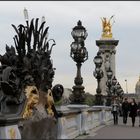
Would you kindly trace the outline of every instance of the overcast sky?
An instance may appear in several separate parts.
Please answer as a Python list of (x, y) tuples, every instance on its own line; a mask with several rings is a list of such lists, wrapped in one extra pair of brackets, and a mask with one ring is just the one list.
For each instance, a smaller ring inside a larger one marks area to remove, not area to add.
[(82, 76), (84, 80), (85, 91), (94, 94), (97, 86), (97, 82), (93, 75), (93, 72), (95, 68), (93, 60), (98, 50), (98, 48), (95, 43), (96, 40), (100, 39), (102, 30), (101, 22), (100, 17), (105, 17), (109, 18), (110, 16), (115, 15), (115, 23), (113, 26), (113, 38), (120, 41), (117, 47), (116, 60), (116, 77), (126, 92), (125, 78), (128, 82), (128, 92), (135, 92), (135, 85), (139, 78), (140, 72), (140, 2), (126, 1), (125, 2), (121, 1), (106, 1), (102, 2), (96, 1), (40, 1), (0, 1), (0, 53), (3, 54), (5, 53), (5, 44), (14, 45), (13, 37), (15, 34), (14, 30), (11, 25), (12, 24), (17, 25), (21, 24), (25, 24), (23, 12), (24, 6), (28, 11), (30, 19), (35, 18), (40, 18), (45, 15), (47, 25), (45, 26), (49, 26), (49, 38), (53, 38), (56, 42), (56, 46), (54, 46), (52, 54), (53, 64), (56, 69), (55, 74), (53, 85), (58, 83), (62, 84), (66, 88), (71, 88), (74, 84), (74, 79), (76, 75), (76, 67), (75, 62), (71, 59), (70, 54), (70, 45), (73, 40), (71, 33), (73, 27), (76, 26), (78, 20), (81, 20), (83, 25), (87, 30), (88, 36), (85, 42), (85, 46), (87, 49), (89, 54), (89, 58), (82, 66)]

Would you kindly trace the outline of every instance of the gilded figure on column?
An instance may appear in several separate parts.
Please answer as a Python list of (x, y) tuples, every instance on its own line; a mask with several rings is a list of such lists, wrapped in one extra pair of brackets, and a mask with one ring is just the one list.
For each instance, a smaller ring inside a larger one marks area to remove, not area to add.
[[(114, 20), (112, 21), (113, 18), (114, 18), (114, 15), (112, 16), (107, 20), (107, 18), (106, 17), (104, 17), (100, 19), (102, 20), (102, 28), (104, 29), (102, 31), (103, 33), (102, 33), (102, 38), (112, 38), (113, 34), (112, 34), (112, 26), (114, 23), (115, 22)], [(112, 22), (111, 21), (112, 21)]]

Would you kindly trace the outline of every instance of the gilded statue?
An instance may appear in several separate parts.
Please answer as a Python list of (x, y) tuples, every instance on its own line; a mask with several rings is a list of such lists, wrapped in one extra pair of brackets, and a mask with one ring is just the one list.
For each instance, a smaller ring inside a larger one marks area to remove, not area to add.
[(54, 101), (53, 97), (52, 92), (49, 88), (48, 90), (47, 97), (47, 111), (50, 116), (54, 116), (54, 113), (52, 109), (52, 105), (54, 105)]
[(16, 132), (14, 128), (11, 128), (9, 129), (10, 139), (16, 139)]
[(46, 96), (43, 96), (44, 100), (43, 98), (44, 102), (44, 106), (46, 103), (47, 107), (47, 111), (48, 115), (53, 116), (54, 116), (54, 111), (53, 113), (52, 106), (54, 105), (54, 101), (53, 97), (52, 92), (49, 88), (48, 91), (47, 95), (46, 93), (41, 92), (43, 91), (38, 91), (38, 89), (34, 86), (27, 86), (25, 89), (25, 94), (27, 98), (27, 103), (23, 114), (23, 118), (26, 119), (30, 118), (33, 114), (33, 109), (37, 107), (39, 103), (40, 99), (39, 100), (40, 96), (40, 92), (45, 95), (46, 94)]
[(111, 21), (113, 19), (114, 15), (110, 17), (108, 21), (107, 18), (103, 17), (102, 19), (101, 17), (102, 22), (102, 26), (103, 30), (102, 29), (103, 34), (102, 32), (102, 38), (112, 38), (113, 34), (112, 33), (112, 25), (113, 25), (115, 21), (113, 20), (112, 24)]
[(25, 94), (27, 98), (27, 103), (23, 114), (23, 118), (26, 119), (30, 118), (32, 116), (33, 112), (33, 108), (38, 104), (39, 100), (39, 92), (35, 86), (27, 86), (25, 90)]

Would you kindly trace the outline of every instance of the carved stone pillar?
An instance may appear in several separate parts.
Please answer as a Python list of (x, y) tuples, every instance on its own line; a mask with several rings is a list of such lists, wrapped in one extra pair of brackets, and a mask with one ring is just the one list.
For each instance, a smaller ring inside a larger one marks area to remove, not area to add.
[(101, 55), (103, 59), (103, 61), (101, 69), (103, 70), (104, 76), (101, 80), (100, 84), (101, 90), (102, 88), (102, 93), (100, 94), (105, 95), (107, 94), (106, 89), (107, 74), (106, 71), (108, 70), (109, 66), (113, 72), (113, 76), (111, 77), (115, 76), (116, 70), (116, 66), (115, 59), (116, 49), (115, 49), (118, 44), (119, 40), (109, 39), (99, 39), (101, 40), (96, 40), (96, 44), (99, 48), (99, 50), (101, 53)]

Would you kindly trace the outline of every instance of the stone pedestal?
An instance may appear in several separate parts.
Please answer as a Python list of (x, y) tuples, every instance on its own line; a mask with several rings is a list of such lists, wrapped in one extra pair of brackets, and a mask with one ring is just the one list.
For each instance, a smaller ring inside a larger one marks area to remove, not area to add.
[(18, 125), (10, 125), (8, 126), (1, 126), (0, 129), (0, 139), (21, 139), (20, 130), (19, 132)]
[(113, 72), (113, 76), (111, 77), (115, 76), (116, 70), (115, 65), (116, 67), (115, 59), (116, 49), (115, 49), (118, 44), (119, 41), (118, 40), (110, 39), (99, 39), (101, 40), (96, 40), (96, 44), (99, 48), (99, 50), (101, 53), (101, 55), (103, 59), (103, 61), (101, 69), (103, 70), (104, 76), (101, 80), (100, 85), (100, 86), (102, 90), (101, 94), (104, 95), (106, 95), (107, 94), (106, 89), (107, 74), (106, 72), (109, 68), (110, 67)]
[(103, 105), (103, 101), (102, 96), (101, 94), (97, 94), (95, 95), (96, 99), (95, 102), (96, 100), (95, 105)]
[(34, 109), (34, 114), (29, 119), (22, 121), (23, 125), (21, 129), (21, 138), (24, 139), (49, 139), (53, 140), (57, 138), (57, 121), (54, 117), (50, 116), (47, 114), (45, 109), (43, 105), (42, 104), (38, 104), (36, 107), (35, 111)]
[(18, 127), (18, 123), (22, 118), (13, 114), (11, 115), (6, 115), (0, 114), (0, 139), (21, 139), (21, 136), (20, 131)]

